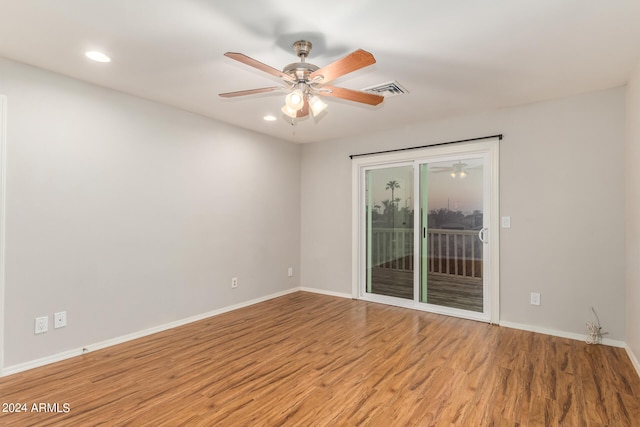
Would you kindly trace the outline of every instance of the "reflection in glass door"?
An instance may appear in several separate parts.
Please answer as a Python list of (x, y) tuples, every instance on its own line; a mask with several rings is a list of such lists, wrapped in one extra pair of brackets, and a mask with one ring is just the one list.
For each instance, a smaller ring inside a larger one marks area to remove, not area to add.
[(421, 224), (422, 230), (420, 242), (420, 302), (456, 309), (484, 313), (484, 304), (485, 284), (483, 277), (485, 244), (484, 191), (484, 158), (480, 157), (425, 163), (420, 165), (420, 190)]
[(370, 169), (365, 172), (366, 252), (366, 293), (413, 300), (414, 296), (414, 217), (413, 213), (414, 171), (413, 165)]
[(498, 180), (499, 138), (476, 143), (428, 148), (419, 151), (391, 153), (370, 158), (354, 159), (353, 182), (358, 194), (353, 206), (353, 222), (356, 232), (352, 254), (354, 262), (354, 296), (371, 301), (485, 321), (499, 322), (499, 261)]

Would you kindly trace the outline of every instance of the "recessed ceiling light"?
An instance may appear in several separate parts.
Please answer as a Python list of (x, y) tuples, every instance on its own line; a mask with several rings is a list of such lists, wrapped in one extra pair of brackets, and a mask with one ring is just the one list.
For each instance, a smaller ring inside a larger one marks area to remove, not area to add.
[(271, 115), (267, 115), (262, 118), (266, 121), (274, 121), (278, 119), (275, 116)]
[(111, 58), (105, 54), (101, 52), (97, 51), (87, 51), (85, 54), (86, 57), (94, 61), (98, 62), (107, 63), (111, 61)]

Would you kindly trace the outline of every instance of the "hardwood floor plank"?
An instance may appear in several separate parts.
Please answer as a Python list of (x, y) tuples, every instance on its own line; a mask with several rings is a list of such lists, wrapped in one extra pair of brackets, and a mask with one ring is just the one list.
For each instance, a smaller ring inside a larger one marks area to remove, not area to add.
[(17, 402), (69, 405), (69, 412), (0, 413), (0, 426), (72, 426), (83, 425), (176, 426), (237, 426), (254, 425), (277, 426), (516, 426), (632, 426), (640, 420), (640, 380), (623, 349), (601, 346), (384, 305), (299, 292), (157, 334), (0, 379), (2, 402)]

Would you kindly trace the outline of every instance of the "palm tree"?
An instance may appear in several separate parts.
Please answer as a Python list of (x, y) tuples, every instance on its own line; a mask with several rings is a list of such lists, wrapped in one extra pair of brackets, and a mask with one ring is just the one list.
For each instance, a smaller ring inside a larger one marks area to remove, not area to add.
[(386, 185), (385, 191), (391, 189), (391, 200), (394, 200), (394, 192), (396, 188), (400, 188), (400, 187), (399, 183), (395, 180), (390, 180)]
[(400, 201), (394, 198), (394, 192), (396, 188), (400, 188), (400, 187), (399, 183), (395, 180), (390, 180), (386, 185), (385, 191), (386, 190), (391, 190), (392, 219), (392, 224), (395, 228), (395, 211), (394, 202)]
[(390, 206), (392, 205), (391, 201), (388, 199), (384, 200), (383, 199), (382, 203), (384, 207), (384, 214), (386, 215), (388, 214), (390, 210)]
[(373, 219), (377, 219), (380, 217), (380, 213), (379, 210), (382, 206), (378, 204), (373, 205), (372, 216)]

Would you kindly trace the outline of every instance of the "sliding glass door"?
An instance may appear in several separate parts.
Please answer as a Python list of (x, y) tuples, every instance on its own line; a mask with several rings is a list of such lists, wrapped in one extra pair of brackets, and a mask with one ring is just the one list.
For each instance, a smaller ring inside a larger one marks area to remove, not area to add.
[(365, 159), (356, 162), (354, 166), (354, 185), (357, 181), (359, 198), (357, 212), (358, 242), (355, 254), (358, 266), (354, 275), (357, 297), (368, 300), (486, 321), (497, 320), (497, 215), (497, 148), (486, 142), (482, 144), (470, 144), (464, 147), (425, 149), (410, 158), (407, 154), (397, 154), (387, 158)]
[(420, 302), (456, 309), (484, 313), (484, 283), (483, 278), (486, 238), (484, 191), (484, 157), (460, 158), (420, 164), (419, 172), (420, 176), (421, 236), (420, 243)]
[(413, 164), (370, 169), (365, 171), (366, 213), (366, 293), (413, 300), (414, 296), (413, 274), (414, 270), (414, 230), (413, 199), (414, 169)]

